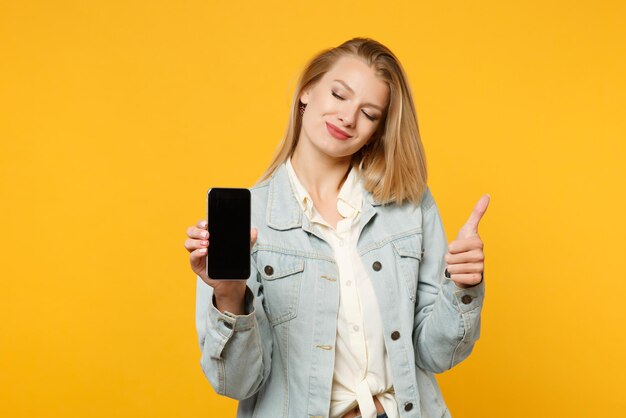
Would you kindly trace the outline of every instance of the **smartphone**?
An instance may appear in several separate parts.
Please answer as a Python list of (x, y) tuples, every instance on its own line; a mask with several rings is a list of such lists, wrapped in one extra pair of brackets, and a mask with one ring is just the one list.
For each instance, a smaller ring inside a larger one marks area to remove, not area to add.
[(250, 191), (245, 188), (210, 188), (207, 194), (207, 216), (209, 236), (209, 244), (206, 257), (207, 275), (210, 279), (221, 280), (237, 280), (248, 279), (250, 275), (250, 239), (251, 217), (251, 198)]

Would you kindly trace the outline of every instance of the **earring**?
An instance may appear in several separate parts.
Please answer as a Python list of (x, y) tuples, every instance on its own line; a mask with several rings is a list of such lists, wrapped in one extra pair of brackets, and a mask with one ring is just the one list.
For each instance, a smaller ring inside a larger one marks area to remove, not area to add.
[(306, 104), (305, 104), (301, 102), (299, 102), (299, 111), (302, 116), (304, 112), (306, 107)]

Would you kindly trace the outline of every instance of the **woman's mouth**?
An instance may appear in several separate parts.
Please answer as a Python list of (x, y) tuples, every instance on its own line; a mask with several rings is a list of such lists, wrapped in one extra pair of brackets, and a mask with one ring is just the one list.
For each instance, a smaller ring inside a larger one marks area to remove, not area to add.
[(347, 134), (332, 124), (327, 122), (326, 123), (327, 129), (332, 136), (337, 139), (344, 140), (350, 138), (351, 136)]

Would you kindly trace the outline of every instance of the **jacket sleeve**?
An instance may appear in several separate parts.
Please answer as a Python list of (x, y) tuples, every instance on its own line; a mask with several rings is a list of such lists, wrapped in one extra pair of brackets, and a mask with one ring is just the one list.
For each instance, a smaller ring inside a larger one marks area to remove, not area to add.
[(201, 352), (201, 367), (205, 375), (218, 394), (239, 400), (249, 398), (261, 388), (268, 378), (271, 365), (272, 337), (270, 327), (263, 306), (263, 289), (256, 266), (251, 257), (251, 276), (247, 282), (245, 301), (246, 315), (234, 315), (227, 311), (221, 313), (216, 307), (212, 288), (197, 275), (196, 310), (196, 326)]
[(481, 315), (485, 290), (485, 281), (468, 288), (461, 288), (445, 276), (446, 261), (444, 257), (449, 249), (438, 208), (428, 187), (422, 199), (422, 235), (423, 254), (419, 269), (418, 284), (418, 298), (415, 310), (415, 326), (413, 337), (416, 354), (416, 364), (423, 369), (436, 373), (440, 373), (451, 368), (469, 356), (480, 335)]

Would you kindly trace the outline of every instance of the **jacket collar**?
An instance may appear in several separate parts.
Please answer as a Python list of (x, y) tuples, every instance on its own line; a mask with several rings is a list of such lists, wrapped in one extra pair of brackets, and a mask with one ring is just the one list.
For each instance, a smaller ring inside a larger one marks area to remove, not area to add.
[[(309, 222), (308, 218), (304, 217), (299, 203), (292, 189), (285, 164), (283, 162), (276, 170), (270, 180), (269, 185), (266, 222), (269, 227), (278, 230), (286, 230), (301, 227), (310, 232), (314, 232), (312, 226)], [(376, 213), (375, 207), (380, 206), (380, 203), (376, 202), (370, 191), (365, 190), (362, 210), (361, 227), (365, 225)]]

